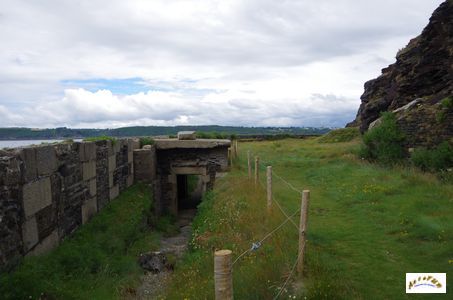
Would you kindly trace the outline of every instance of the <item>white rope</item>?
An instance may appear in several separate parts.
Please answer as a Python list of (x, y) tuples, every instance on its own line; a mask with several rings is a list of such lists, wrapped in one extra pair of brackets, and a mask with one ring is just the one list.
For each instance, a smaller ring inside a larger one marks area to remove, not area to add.
[(290, 273), (284, 283), (281, 287), (278, 293), (273, 299), (273, 300), (277, 300), (283, 292), (285, 288), (293, 274), (299, 259), (301, 252), (301, 250), (298, 254), (297, 258), (292, 267)]
[(282, 223), (267, 234), (258, 242), (257, 243), (253, 243), (251, 248), (248, 249), (242, 253), (233, 261), (232, 265), (234, 265), (238, 260), (249, 252), (256, 250), (261, 246), (263, 242), (271, 236), (284, 225), (293, 217), (300, 211), (296, 210), (292, 215), (287, 217)]
[(274, 175), (281, 180), (290, 187), (290, 188), (299, 193), (302, 194), (302, 191), (296, 188), (290, 183), (280, 176), (273, 171), (273, 175)]

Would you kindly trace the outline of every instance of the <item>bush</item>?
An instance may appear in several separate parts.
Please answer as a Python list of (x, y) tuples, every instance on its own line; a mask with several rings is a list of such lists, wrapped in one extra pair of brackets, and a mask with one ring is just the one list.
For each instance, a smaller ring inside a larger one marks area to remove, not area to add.
[(141, 137), (140, 140), (140, 146), (141, 148), (146, 145), (153, 145), (155, 142), (153, 138), (149, 137)]
[(363, 145), (360, 151), (360, 156), (369, 160), (372, 160), (380, 162), (384, 164), (392, 164), (402, 160), (405, 156), (404, 142), (405, 138), (404, 134), (398, 127), (395, 115), (388, 112), (386, 112), (381, 115), (381, 124), (371, 129), (363, 135)]
[(445, 141), (433, 149), (415, 149), (411, 156), (411, 162), (417, 167), (424, 171), (428, 171), (432, 172), (443, 171), (453, 167), (453, 147), (446, 141)]
[(344, 142), (348, 142), (353, 140), (354, 139), (359, 137), (360, 135), (359, 129), (356, 127), (350, 127), (348, 128), (342, 128), (334, 130), (331, 131), (324, 135), (320, 137), (318, 141), (321, 143), (329, 143)]

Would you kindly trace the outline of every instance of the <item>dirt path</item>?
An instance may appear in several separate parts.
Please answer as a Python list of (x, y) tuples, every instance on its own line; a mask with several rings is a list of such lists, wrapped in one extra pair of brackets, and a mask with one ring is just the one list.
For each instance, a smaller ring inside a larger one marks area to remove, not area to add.
[[(180, 228), (180, 232), (178, 235), (170, 237), (165, 237), (161, 239), (161, 246), (159, 251), (165, 253), (169, 253), (175, 256), (178, 261), (187, 249), (189, 240), (191, 236), (191, 223), (196, 213), (196, 209), (190, 209), (190, 210), (179, 211), (178, 224)], [(142, 281), (136, 292), (136, 299), (144, 300), (147, 299), (158, 299), (160, 295), (162, 295), (171, 279), (172, 271), (164, 269), (162, 272), (155, 274), (151, 272), (146, 272), (142, 277)]]

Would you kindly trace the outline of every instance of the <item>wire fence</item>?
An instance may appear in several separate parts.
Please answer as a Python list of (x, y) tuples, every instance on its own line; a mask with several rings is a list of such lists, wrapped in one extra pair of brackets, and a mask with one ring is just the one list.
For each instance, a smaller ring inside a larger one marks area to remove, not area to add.
[[(305, 238), (305, 232), (301, 232), (301, 224), (297, 225), (293, 218), (301, 212), (300, 208), (292, 213), (288, 213), (274, 194), (272, 194), (272, 204), (275, 204), (285, 218), (282, 222), (266, 234), (259, 240), (251, 243), (251, 247), (247, 249), (235, 258), (231, 265), (231, 268), (242, 259), (247, 254), (258, 250), (262, 246), (264, 242), (286, 225), (287, 223), (291, 223), (296, 229), (299, 235), (302, 234)], [(294, 274), (298, 263), (300, 263), (301, 255), (303, 256), (303, 250), (301, 249), (299, 243), (299, 248), (295, 262), (292, 265), (289, 274), (278, 290), (278, 292), (273, 299), (276, 300), (283, 294), (287, 286)], [(258, 173), (255, 169), (255, 182), (265, 190), (266, 190), (266, 186), (261, 180), (259, 174), (259, 169), (266, 169), (267, 166), (271, 166), (270, 162), (260, 161), (258, 163)], [(287, 187), (301, 195), (303, 194), (303, 190), (297, 188), (290, 182), (272, 170), (271, 176), (276, 178), (283, 182)], [(253, 153), (249, 152), (247, 156), (249, 166), (251, 164), (250, 157), (258, 156), (257, 154), (251, 155)], [(235, 151), (237, 156), (237, 144)], [(249, 171), (249, 177), (250, 175), (250, 169)]]

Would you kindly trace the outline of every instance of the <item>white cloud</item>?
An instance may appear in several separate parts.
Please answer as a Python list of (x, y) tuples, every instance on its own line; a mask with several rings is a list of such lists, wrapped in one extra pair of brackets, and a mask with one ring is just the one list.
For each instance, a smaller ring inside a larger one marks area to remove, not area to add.
[[(268, 125), (322, 125), (341, 126), (354, 117), (364, 82), (380, 74), (380, 69), (393, 62), (396, 51), (422, 31), (431, 13), (443, 1), (439, 0), (368, 0), (364, 1), (342, 0), (317, 1), (313, 0), (231, 0), (137, 1), (103, 0), (70, 1), (44, 0), (38, 1), (3, 0), (0, 17), (0, 36), (4, 42), (0, 50), (0, 84), (1, 126), (34, 126), (113, 127), (127, 125), (191, 124)], [(69, 89), (62, 82), (66, 80), (141, 78), (152, 90), (141, 93), (119, 96), (104, 90), (90, 92), (81, 88)]]

